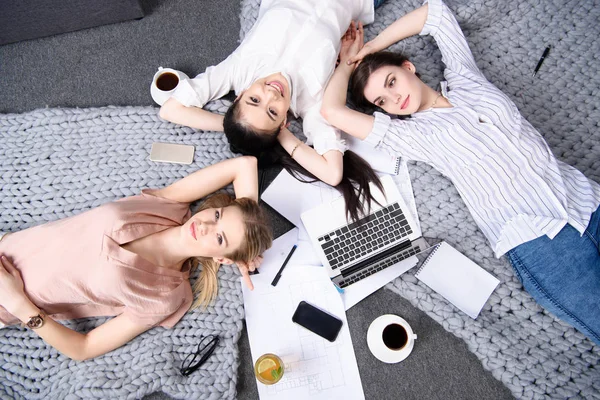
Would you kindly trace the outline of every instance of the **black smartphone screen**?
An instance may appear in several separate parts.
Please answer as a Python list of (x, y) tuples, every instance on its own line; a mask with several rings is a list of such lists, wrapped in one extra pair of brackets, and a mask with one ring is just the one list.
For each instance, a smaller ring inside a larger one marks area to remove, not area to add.
[(304, 301), (301, 301), (298, 306), (291, 320), (331, 342), (335, 341), (342, 326), (342, 321), (339, 319), (315, 307)]

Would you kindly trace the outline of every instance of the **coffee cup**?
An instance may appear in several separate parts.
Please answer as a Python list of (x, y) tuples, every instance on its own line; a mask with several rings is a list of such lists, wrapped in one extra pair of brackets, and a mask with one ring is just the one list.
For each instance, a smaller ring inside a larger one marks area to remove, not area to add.
[(379, 317), (373, 321), (369, 327), (367, 334), (367, 343), (370, 350), (375, 357), (381, 361), (387, 363), (396, 363), (404, 360), (412, 352), (417, 335), (413, 331), (409, 323), (401, 317), (391, 314), (387, 314)]
[(162, 106), (178, 86), (180, 81), (184, 79), (189, 79), (189, 77), (184, 73), (175, 69), (159, 67), (153, 78), (151, 86), (151, 95), (153, 99), (158, 105)]

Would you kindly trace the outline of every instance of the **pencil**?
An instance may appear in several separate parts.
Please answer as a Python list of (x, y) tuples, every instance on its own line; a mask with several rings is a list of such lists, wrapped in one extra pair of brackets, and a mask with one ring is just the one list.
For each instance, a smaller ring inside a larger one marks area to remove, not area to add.
[(293, 254), (297, 247), (296, 243), (290, 251), (282, 265), (277, 273), (274, 278), (271, 284), (272, 286), (276, 286), (281, 276), (282, 272)]

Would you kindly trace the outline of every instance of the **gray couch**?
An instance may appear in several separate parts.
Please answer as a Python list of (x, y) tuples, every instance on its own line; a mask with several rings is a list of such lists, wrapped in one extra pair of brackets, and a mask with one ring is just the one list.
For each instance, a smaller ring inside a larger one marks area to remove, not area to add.
[(58, 1), (36, 0), (0, 0), (0, 45), (58, 34), (143, 17), (144, 13), (139, 0), (104, 0), (100, 1), (80, 0), (64, 0)]

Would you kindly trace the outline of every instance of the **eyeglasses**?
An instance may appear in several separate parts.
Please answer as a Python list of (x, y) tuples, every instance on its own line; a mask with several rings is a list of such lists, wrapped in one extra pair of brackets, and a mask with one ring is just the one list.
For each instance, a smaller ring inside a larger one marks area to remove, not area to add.
[(219, 336), (209, 335), (202, 338), (195, 352), (191, 353), (184, 359), (180, 373), (184, 376), (188, 376), (200, 368), (213, 353), (219, 342)]

